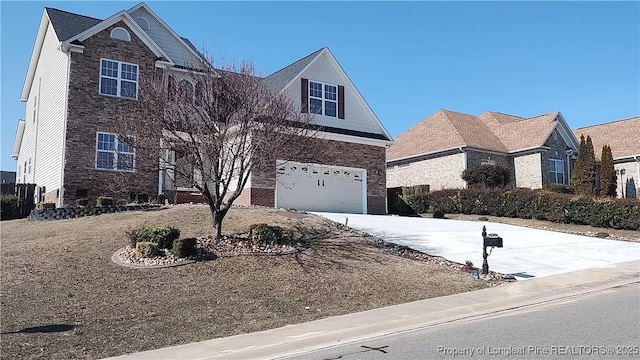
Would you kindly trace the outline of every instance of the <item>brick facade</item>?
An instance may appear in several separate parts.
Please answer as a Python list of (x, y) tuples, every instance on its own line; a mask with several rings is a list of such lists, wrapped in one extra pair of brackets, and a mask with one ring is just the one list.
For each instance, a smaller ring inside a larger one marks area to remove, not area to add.
[(501, 154), (489, 153), (473, 150), (466, 150), (467, 158), (467, 169), (478, 165), (482, 165), (484, 161), (485, 162), (490, 161), (495, 161), (496, 165), (506, 168), (510, 170), (510, 185), (514, 185), (516, 181), (516, 174), (515, 170), (513, 157), (506, 155)]
[(549, 184), (550, 172), (550, 164), (549, 159), (558, 159), (563, 161), (564, 165), (564, 184), (568, 184), (570, 175), (569, 169), (567, 163), (567, 159), (566, 150), (570, 149), (561, 136), (557, 134), (557, 130), (554, 130), (554, 132), (547, 140), (544, 145), (545, 147), (549, 147), (549, 150), (543, 150), (541, 153), (541, 162), (542, 182), (543, 186)]
[(462, 188), (466, 187), (466, 182), (462, 180), (461, 175), (465, 168), (465, 154), (459, 152), (451, 154), (444, 154), (440, 156), (401, 163), (395, 165), (392, 163), (387, 170), (387, 186), (391, 188), (396, 187), (422, 185), (429, 185), (432, 191), (453, 188)]
[(251, 180), (251, 188), (243, 191), (250, 190), (251, 205), (274, 206), (276, 182), (276, 160), (281, 160), (357, 168), (365, 169), (367, 178), (367, 212), (371, 214), (386, 214), (386, 188), (385, 147), (337, 141), (315, 138), (307, 138), (300, 140), (295, 140), (290, 142), (294, 148), (284, 150), (277, 154), (265, 154), (265, 161), (261, 161), (254, 169)]
[[(64, 204), (72, 204), (85, 190), (89, 199), (94, 200), (99, 196), (112, 196), (117, 199), (124, 198), (128, 200), (131, 192), (152, 195), (157, 194), (158, 172), (141, 171), (127, 172), (100, 170), (96, 169), (96, 135), (98, 131), (112, 132), (115, 127), (119, 109), (125, 108), (131, 100), (107, 96), (99, 94), (100, 64), (101, 58), (137, 64), (139, 77), (151, 74), (155, 66), (156, 56), (123, 22), (119, 22), (84, 41), (85, 48), (83, 53), (71, 53), (64, 170)], [(126, 28), (131, 34), (131, 42), (110, 38), (110, 31), (116, 27)], [(147, 164), (157, 162), (158, 158), (138, 151), (135, 156), (135, 164)]]

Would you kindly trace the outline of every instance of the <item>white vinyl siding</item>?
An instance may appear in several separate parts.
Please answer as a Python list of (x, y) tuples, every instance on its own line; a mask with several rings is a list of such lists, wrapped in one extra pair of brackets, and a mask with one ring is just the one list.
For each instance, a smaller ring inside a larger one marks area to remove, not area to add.
[(133, 17), (131, 18), (143, 17), (149, 23), (150, 29), (147, 33), (167, 54), (177, 65), (188, 66), (193, 65), (194, 59), (193, 53), (165, 28), (165, 26), (158, 21), (150, 14), (145, 11), (142, 7), (129, 14)]
[[(321, 82), (327, 84), (344, 85), (344, 103), (345, 119), (339, 119), (338, 117), (318, 116), (315, 120), (321, 125), (379, 134), (384, 134), (384, 130), (378, 126), (376, 119), (371, 116), (363, 101), (359, 100), (360, 96), (356, 90), (352, 89), (347, 79), (343, 79), (325, 54), (318, 59), (306, 70), (299, 77), (309, 79), (309, 83), (314, 82)], [(287, 90), (296, 107), (300, 108), (301, 104), (300, 100), (301, 86), (300, 79), (293, 82)]]
[[(68, 56), (58, 49), (59, 42), (52, 27), (49, 23), (33, 80), (28, 97), (32, 101), (37, 97), (37, 107), (34, 112), (33, 103), (28, 103), (26, 107), (25, 128), (17, 163), (22, 165), (32, 159), (32, 165), (31, 174), (26, 174), (26, 182), (44, 186), (48, 189), (54, 190), (60, 187), (62, 165), (64, 121), (67, 90)], [(36, 128), (39, 135), (36, 142)], [(24, 181), (25, 172), (23, 167), (23, 179)], [(34, 113), (37, 118), (33, 121)]]

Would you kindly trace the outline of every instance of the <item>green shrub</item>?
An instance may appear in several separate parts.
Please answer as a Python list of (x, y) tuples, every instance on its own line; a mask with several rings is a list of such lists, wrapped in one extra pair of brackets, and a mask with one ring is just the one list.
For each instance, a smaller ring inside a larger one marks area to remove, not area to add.
[(434, 218), (443, 219), (445, 217), (445, 213), (441, 210), (435, 210), (432, 216)]
[(149, 227), (145, 227), (140, 229), (128, 231), (128, 235), (131, 241), (132, 245), (141, 242), (152, 242), (157, 244), (162, 249), (171, 249), (175, 240), (179, 238), (180, 230), (170, 226), (153, 226)]
[(98, 197), (96, 201), (96, 206), (99, 207), (113, 206), (114, 204), (114, 199), (110, 197), (106, 197), (103, 196), (99, 197)]
[(278, 226), (273, 226), (266, 224), (262, 223), (252, 225), (250, 229), (250, 233), (251, 239), (254, 244), (282, 244), (286, 243), (286, 239), (283, 236), (283, 229)]
[(141, 241), (136, 244), (135, 251), (136, 255), (140, 258), (150, 258), (163, 255), (163, 253), (160, 249), (157, 243)]
[(16, 195), (2, 194), (0, 197), (0, 219), (3, 220), (11, 219), (15, 216), (18, 211), (18, 207), (19, 199)]
[(172, 250), (175, 255), (180, 258), (185, 258), (191, 256), (197, 256), (196, 239), (194, 238), (189, 238), (179, 239), (181, 238), (174, 240)]
[(566, 194), (573, 194), (574, 192), (573, 188), (572, 187), (568, 185), (558, 184), (548, 184), (543, 187), (543, 189), (552, 192)]
[(404, 197), (405, 203), (417, 213), (424, 213), (439, 209), (446, 214), (464, 213), (469, 214), (501, 216), (529, 219), (545, 220), (560, 223), (586, 224), (594, 226), (634, 230), (640, 229), (640, 201), (636, 199), (603, 199), (552, 192), (545, 190), (536, 190), (519, 188), (511, 190), (491, 189), (461, 189), (436, 191), (426, 194), (408, 196)]
[(494, 188), (507, 186), (510, 181), (511, 174), (508, 168), (497, 165), (477, 165), (464, 170), (461, 176), (463, 180), (464, 180), (468, 183), (469, 187), (475, 187)]
[(49, 210), (54, 209), (56, 208), (56, 204), (52, 202), (40, 202), (36, 204), (36, 209), (41, 210)]

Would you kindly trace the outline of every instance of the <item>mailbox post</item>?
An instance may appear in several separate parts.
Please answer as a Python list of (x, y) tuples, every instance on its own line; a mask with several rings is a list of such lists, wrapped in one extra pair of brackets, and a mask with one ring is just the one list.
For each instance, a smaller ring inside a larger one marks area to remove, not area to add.
[(486, 230), (486, 226), (483, 226), (482, 232), (483, 240), (483, 258), (482, 273), (486, 276), (489, 272), (489, 268), (488, 264), (487, 259), (490, 254), (487, 253), (487, 247), (503, 247), (503, 239), (496, 234), (487, 234)]

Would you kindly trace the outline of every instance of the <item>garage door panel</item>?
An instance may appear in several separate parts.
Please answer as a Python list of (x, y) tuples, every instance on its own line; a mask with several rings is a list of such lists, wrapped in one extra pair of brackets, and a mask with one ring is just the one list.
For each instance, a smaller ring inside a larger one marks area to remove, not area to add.
[(278, 162), (276, 172), (276, 203), (278, 207), (312, 211), (323, 211), (353, 213), (362, 213), (365, 188), (365, 184), (362, 180), (364, 176), (362, 169), (354, 169), (315, 164), (304, 164), (289, 162), (284, 163)]

